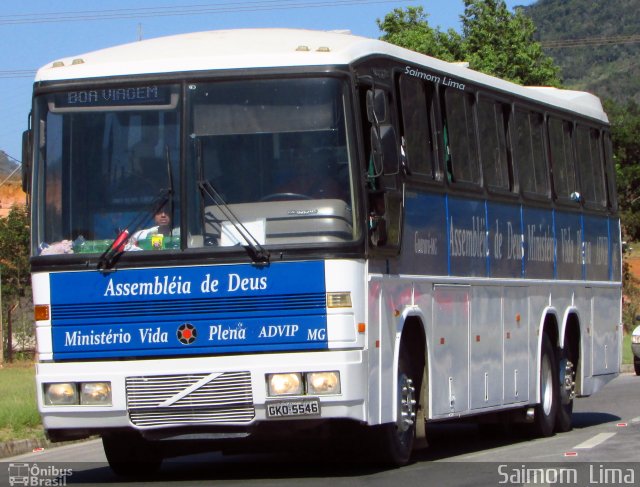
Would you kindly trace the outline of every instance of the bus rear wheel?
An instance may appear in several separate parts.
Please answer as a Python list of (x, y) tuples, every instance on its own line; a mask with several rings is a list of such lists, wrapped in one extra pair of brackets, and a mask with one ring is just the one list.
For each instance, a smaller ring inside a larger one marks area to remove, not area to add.
[(546, 437), (553, 435), (554, 431), (559, 403), (559, 375), (557, 369), (557, 361), (551, 341), (548, 335), (544, 334), (542, 340), (540, 363), (540, 403), (535, 406), (534, 426), (534, 432), (537, 436)]
[(563, 348), (559, 352), (560, 357), (559, 364), (559, 404), (556, 421), (556, 431), (563, 432), (571, 431), (572, 426), (572, 421), (573, 401), (575, 397), (576, 362), (575, 358), (571, 357), (567, 349)]

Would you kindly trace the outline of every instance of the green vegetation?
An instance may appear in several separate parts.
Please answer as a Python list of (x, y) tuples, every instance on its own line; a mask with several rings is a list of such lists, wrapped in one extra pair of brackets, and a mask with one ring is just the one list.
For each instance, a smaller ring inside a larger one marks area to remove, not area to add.
[(464, 0), (465, 10), (462, 16), (462, 35), (451, 29), (445, 33), (436, 28), (429, 26), (423, 7), (409, 7), (405, 10), (400, 8), (395, 9), (382, 20), (378, 20), (378, 26), (383, 33), (382, 40), (448, 61), (463, 61), (469, 63), (470, 68), (506, 79), (520, 84), (531, 85), (559, 86), (558, 69), (554, 64), (552, 59), (544, 54), (541, 46), (534, 38), (535, 28), (533, 22), (519, 10), (511, 14), (503, 0)]
[[(2, 305), (3, 341), (5, 347), (7, 343), (9, 316), (11, 312), (12, 336), (14, 348), (21, 350), (31, 350), (34, 345), (34, 335), (30, 278), (29, 249), (30, 233), (29, 212), (25, 206), (14, 206), (7, 217), (0, 219), (0, 260)], [(5, 348), (4, 358), (8, 360), (9, 356)]]
[(35, 382), (35, 369), (31, 360), (7, 365), (0, 369), (0, 389), (2, 393), (0, 397), (0, 442), (18, 439), (31, 438), (40, 438), (44, 436), (36, 401)]

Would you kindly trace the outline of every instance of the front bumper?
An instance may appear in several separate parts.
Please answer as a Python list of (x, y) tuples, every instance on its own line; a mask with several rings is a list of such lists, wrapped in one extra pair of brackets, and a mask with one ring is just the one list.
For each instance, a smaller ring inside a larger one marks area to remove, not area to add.
[[(339, 394), (320, 396), (321, 411), (319, 416), (294, 418), (302, 420), (346, 419), (367, 422), (365, 399), (367, 394), (366, 351), (352, 350), (277, 354), (243, 355), (134, 361), (102, 361), (77, 363), (41, 363), (37, 365), (37, 386), (38, 402), (45, 431), (55, 431), (58, 437), (84, 436), (122, 428), (148, 431), (191, 429), (198, 427), (226, 429), (230, 427), (250, 429), (262, 423), (272, 423), (281, 420), (266, 417), (266, 401), (281, 399), (267, 396), (265, 377), (267, 373), (304, 372), (335, 370), (340, 371), (341, 389)], [(43, 383), (68, 382), (112, 381), (112, 406), (45, 406), (43, 400)]]

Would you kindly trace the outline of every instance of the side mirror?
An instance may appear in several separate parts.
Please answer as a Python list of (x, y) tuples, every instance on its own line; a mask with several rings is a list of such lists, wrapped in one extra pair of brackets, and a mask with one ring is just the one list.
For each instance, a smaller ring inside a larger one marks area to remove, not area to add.
[(29, 194), (31, 189), (31, 178), (32, 168), (31, 164), (32, 156), (32, 146), (33, 148), (32, 139), (33, 133), (30, 129), (23, 132), (22, 137), (22, 188), (25, 193)]
[(388, 107), (387, 99), (384, 91), (380, 89), (367, 90), (366, 100), (367, 116), (369, 122), (376, 125), (387, 123)]

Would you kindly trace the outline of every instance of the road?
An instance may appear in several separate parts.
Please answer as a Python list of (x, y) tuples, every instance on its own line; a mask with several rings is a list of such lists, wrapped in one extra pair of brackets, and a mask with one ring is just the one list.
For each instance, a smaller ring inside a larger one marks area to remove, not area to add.
[[(165, 461), (159, 475), (137, 480), (119, 478), (108, 469), (100, 440), (85, 442), (5, 459), (0, 468), (0, 483), (9, 480), (4, 466), (22, 464), (45, 466), (51, 464), (58, 468), (71, 467), (71, 475), (57, 477), (68, 485), (98, 485), (116, 483), (120, 485), (169, 485), (178, 486), (206, 485), (313, 486), (371, 485), (375, 486), (402, 485), (447, 486), (524, 485), (533, 478), (540, 485), (633, 485), (640, 482), (640, 455), (637, 450), (640, 431), (640, 377), (624, 373), (593, 397), (576, 399), (574, 411), (574, 430), (543, 439), (530, 439), (520, 433), (497, 427), (480, 428), (467, 424), (438, 424), (428, 426), (429, 448), (416, 453), (411, 464), (399, 469), (386, 469), (350, 461), (347, 455), (337, 458), (315, 453), (292, 457), (285, 454), (270, 454), (225, 456), (213, 453)], [(44, 471), (41, 477), (57, 473)], [(608, 462), (628, 462), (612, 464)]]

